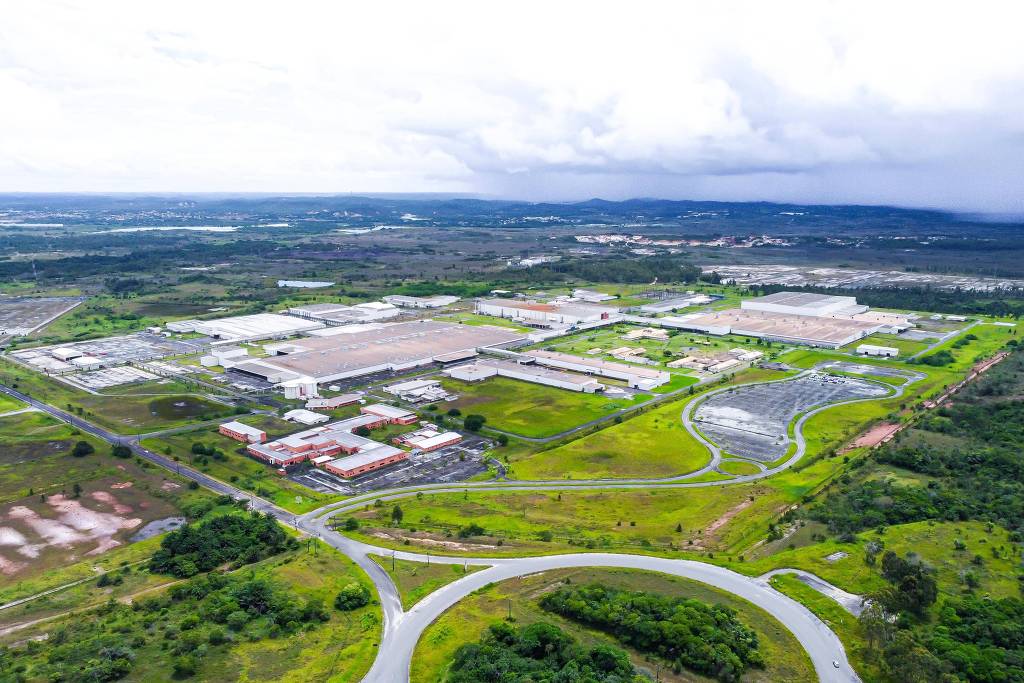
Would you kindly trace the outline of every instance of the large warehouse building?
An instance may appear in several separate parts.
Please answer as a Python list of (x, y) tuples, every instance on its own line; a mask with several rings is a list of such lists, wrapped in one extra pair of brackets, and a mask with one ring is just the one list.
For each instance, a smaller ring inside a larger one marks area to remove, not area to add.
[(487, 299), (476, 302), (476, 313), (509, 319), (519, 323), (536, 326), (557, 327), (573, 326), (582, 323), (587, 323), (618, 319), (620, 315), (617, 308), (576, 302), (554, 303), (541, 303), (530, 300), (496, 299)]
[(495, 326), (479, 326), (424, 320), (406, 323), (397, 323), (357, 333), (321, 338), (308, 338), (297, 340), (291, 345), (295, 350), (286, 354), (238, 364), (234, 370), (254, 375), (275, 383), (298, 377), (309, 377), (319, 384), (381, 372), (396, 372), (431, 364), (437, 360), (460, 352), (470, 356), (479, 348), (500, 347), (523, 341), (526, 336), (520, 332)]
[(594, 393), (604, 390), (605, 386), (589, 376), (560, 371), (534, 364), (524, 364), (508, 360), (483, 359), (477, 362), (445, 369), (443, 373), (455, 379), (470, 382), (482, 381), (490, 377), (498, 376), (585, 393)]
[(821, 317), (836, 317), (847, 318), (867, 311), (869, 306), (858, 304), (855, 297), (830, 295), (813, 293), (783, 291), (769, 295), (742, 301), (741, 309), (747, 311), (755, 311), (793, 315), (801, 315)]
[(629, 387), (646, 391), (667, 383), (672, 379), (669, 372), (649, 368), (645, 368), (593, 358), (586, 358), (565, 353), (540, 350), (525, 351), (527, 356), (533, 357), (539, 364), (551, 367), (576, 371), (625, 381)]
[(283, 338), (307, 331), (324, 327), (323, 323), (279, 314), (262, 313), (252, 315), (238, 316), (208, 320), (187, 320), (168, 323), (165, 327), (171, 331), (181, 333), (196, 333), (208, 336), (222, 343), (252, 341), (270, 339)]
[(784, 342), (831, 348), (839, 348), (880, 330), (881, 324), (840, 318), (822, 317), (811, 315), (798, 315), (743, 309), (729, 309), (701, 315), (673, 317), (670, 322), (671, 326), (716, 335), (734, 334)]

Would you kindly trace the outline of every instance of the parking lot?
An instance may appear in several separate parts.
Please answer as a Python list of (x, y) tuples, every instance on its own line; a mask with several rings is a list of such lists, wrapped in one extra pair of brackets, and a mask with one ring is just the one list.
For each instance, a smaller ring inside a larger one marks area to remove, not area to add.
[(84, 299), (80, 297), (1, 297), (0, 302), (0, 333), (14, 336), (27, 335), (59, 317), (81, 303)]
[(788, 427), (797, 416), (812, 408), (831, 403), (867, 398), (881, 398), (889, 394), (888, 388), (863, 380), (816, 373), (810, 373), (796, 379), (750, 385), (713, 395), (698, 406), (694, 413), (694, 421), (702, 433), (727, 453), (764, 462), (774, 461), (784, 456), (789, 448)]
[(400, 486), (408, 486), (431, 483), (451, 483), (463, 481), (488, 470), (482, 455), (490, 445), (490, 441), (474, 435), (466, 435), (463, 442), (430, 452), (410, 455), (408, 459), (394, 465), (348, 480), (319, 469), (311, 468), (288, 475), (289, 479), (319, 492), (351, 495)]
[(14, 352), (10, 355), (24, 361), (48, 354), (55, 349), (71, 349), (85, 356), (96, 358), (108, 366), (122, 365), (132, 362), (146, 361), (174, 355), (195, 353), (200, 349), (195, 345), (188, 342), (169, 339), (160, 335), (145, 332), (138, 333), (22, 350)]

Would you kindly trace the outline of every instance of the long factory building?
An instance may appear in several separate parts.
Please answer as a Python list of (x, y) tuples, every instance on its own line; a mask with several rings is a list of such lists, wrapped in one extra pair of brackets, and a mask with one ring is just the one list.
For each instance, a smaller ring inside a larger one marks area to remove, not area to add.
[(461, 365), (445, 369), (443, 373), (455, 379), (468, 382), (475, 382), (498, 376), (585, 393), (595, 393), (603, 390), (605, 386), (590, 376), (565, 372), (541, 366), (534, 363), (522, 363), (510, 360), (501, 360), (486, 358), (471, 364)]
[(260, 377), (274, 384), (300, 378), (309, 378), (318, 384), (382, 372), (399, 372), (434, 363), (473, 357), (478, 349), (502, 347), (522, 342), (527, 338), (523, 333), (506, 328), (483, 325), (465, 325), (427, 320), (390, 324), (358, 332), (330, 337), (296, 339), (280, 351), (281, 355), (253, 360), (236, 365), (234, 370)]

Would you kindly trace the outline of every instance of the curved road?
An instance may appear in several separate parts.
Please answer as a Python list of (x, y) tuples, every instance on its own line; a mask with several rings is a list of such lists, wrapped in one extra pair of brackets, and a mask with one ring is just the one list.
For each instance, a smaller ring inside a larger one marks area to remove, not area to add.
[[(805, 451), (801, 430), (804, 422), (816, 413), (841, 403), (826, 404), (806, 413), (796, 422), (797, 453), (780, 466), (753, 474), (716, 481), (684, 481), (712, 471), (721, 461), (720, 450), (697, 433), (688, 420), (692, 407), (706, 398), (691, 403), (682, 416), (688, 430), (712, 451), (712, 462), (697, 472), (666, 479), (551, 481), (524, 482), (516, 484), (467, 483), (458, 486), (440, 485), (377, 492), (323, 507), (300, 517), (273, 504), (140, 446), (136, 440), (122, 437), (8, 387), (0, 385), (0, 390), (61, 420), (113, 444), (127, 445), (136, 455), (219, 493), (250, 501), (250, 507), (272, 515), (281, 522), (317, 536), (352, 560), (369, 575), (378, 592), (384, 618), (379, 654), (364, 681), (371, 683), (392, 683), (408, 680), (411, 658), (420, 635), (444, 611), (475, 590), (491, 582), (564, 567), (622, 567), (662, 572), (701, 581), (738, 595), (766, 610), (791, 630), (808, 653), (821, 681), (859, 681), (847, 659), (842, 645), (836, 635), (804, 606), (770, 587), (765, 580), (741, 575), (725, 568), (700, 562), (635, 555), (591, 553), (519, 558), (486, 558), (452, 557), (392, 551), (350, 539), (330, 529), (329, 520), (336, 515), (362, 507), (375, 498), (389, 500), (427, 491), (434, 493), (463, 491), (469, 488), (510, 491), (536, 489), (610, 488), (683, 487), (715, 486), (756, 480), (777, 473), (798, 461)], [(405, 613), (396, 587), (386, 572), (369, 557), (370, 553), (412, 560), (490, 566), (433, 592)], [(893, 396), (899, 395), (903, 388), (897, 387)]]

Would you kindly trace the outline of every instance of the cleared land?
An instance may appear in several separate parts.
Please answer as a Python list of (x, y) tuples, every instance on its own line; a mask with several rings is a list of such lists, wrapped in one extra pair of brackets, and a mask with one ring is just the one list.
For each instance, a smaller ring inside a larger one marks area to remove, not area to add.
[[(696, 599), (709, 603), (724, 605), (736, 610), (741, 621), (755, 630), (767, 665), (765, 669), (748, 672), (741, 680), (746, 683), (814, 680), (813, 669), (807, 656), (791, 633), (780, 623), (750, 603), (701, 583), (655, 573), (614, 569), (572, 569), (555, 571), (497, 584), (481, 590), (458, 603), (426, 630), (416, 649), (412, 663), (411, 680), (415, 683), (433, 683), (443, 680), (454, 653), (461, 644), (476, 641), (487, 626), (508, 616), (509, 608), (517, 625), (543, 621), (559, 626), (585, 644), (610, 643), (622, 648), (613, 638), (541, 609), (536, 603), (540, 597), (570, 581), (575, 585), (595, 582), (621, 588)], [(686, 672), (677, 675), (662, 669), (660, 680), (673, 683), (703, 679)], [(638, 652), (627, 650), (634, 665), (653, 675), (656, 668)]]
[(651, 395), (641, 394), (633, 398), (611, 398), (598, 394), (587, 394), (501, 377), (493, 377), (481, 382), (471, 383), (454, 380), (443, 380), (443, 386), (460, 397), (455, 402), (444, 403), (445, 407), (459, 408), (464, 415), (476, 413), (486, 416), (489, 427), (528, 437), (546, 437), (559, 433), (647, 399)]

